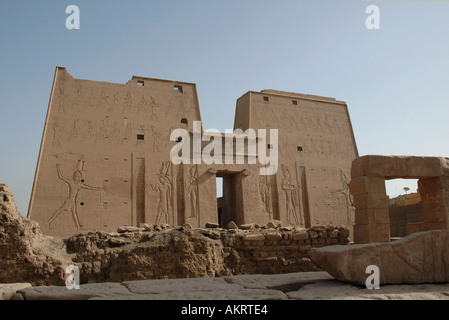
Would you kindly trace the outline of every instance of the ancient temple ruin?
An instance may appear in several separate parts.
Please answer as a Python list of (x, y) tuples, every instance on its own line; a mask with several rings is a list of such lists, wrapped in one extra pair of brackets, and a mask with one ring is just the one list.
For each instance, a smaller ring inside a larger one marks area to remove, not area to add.
[[(57, 66), (50, 98), (29, 209), (28, 217), (40, 223), (43, 232), (50, 235), (65, 236), (84, 230), (114, 231), (121, 225), (138, 226), (142, 223), (180, 225), (188, 223), (194, 227), (203, 227), (207, 221), (225, 227), (233, 220), (237, 225), (252, 223), (265, 224), (270, 220), (280, 220), (285, 225), (311, 226), (320, 224), (345, 225), (351, 228), (354, 218), (352, 197), (348, 188), (352, 161), (359, 156), (346, 103), (331, 98), (272, 90), (249, 91), (237, 100), (233, 133), (209, 133), (203, 129), (196, 84), (135, 76), (125, 84), (75, 79), (62, 67)], [(208, 153), (215, 160), (211, 163), (188, 161), (175, 164), (170, 156), (174, 149), (188, 140), (194, 140), (188, 146), (188, 158), (195, 159), (199, 151)], [(276, 171), (268, 175), (260, 173), (268, 166), (261, 155), (277, 154)], [(223, 206), (218, 214), (216, 177), (223, 178)], [(276, 140), (269, 134), (262, 136), (249, 134), (260, 130), (277, 131)], [(200, 144), (195, 150), (195, 138), (201, 136)], [(173, 132), (186, 132), (174, 137)], [(243, 141), (243, 148), (237, 143)]]

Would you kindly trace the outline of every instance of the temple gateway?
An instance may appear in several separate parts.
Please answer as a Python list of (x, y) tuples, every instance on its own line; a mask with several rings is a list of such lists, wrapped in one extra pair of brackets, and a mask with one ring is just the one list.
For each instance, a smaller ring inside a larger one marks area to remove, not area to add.
[[(238, 225), (251, 223), (265, 224), (270, 220), (280, 220), (283, 224), (308, 227), (319, 224), (345, 225), (352, 229), (354, 218), (354, 206), (348, 186), (351, 176), (351, 162), (359, 156), (346, 103), (332, 98), (272, 90), (250, 91), (237, 99), (235, 112), (234, 133), (213, 133), (203, 129), (196, 84), (192, 83), (135, 76), (125, 84), (76, 79), (71, 76), (64, 67), (56, 67), (30, 203), (28, 217), (40, 223), (43, 234), (66, 236), (85, 230), (115, 231), (122, 225), (138, 226), (142, 223), (180, 225), (188, 223), (195, 227), (204, 227), (206, 223), (215, 223), (224, 228), (232, 221)], [(223, 197), (217, 200), (217, 178), (223, 178)], [(173, 161), (173, 155), (182, 155), (191, 161)], [(198, 132), (203, 138), (194, 140)]]

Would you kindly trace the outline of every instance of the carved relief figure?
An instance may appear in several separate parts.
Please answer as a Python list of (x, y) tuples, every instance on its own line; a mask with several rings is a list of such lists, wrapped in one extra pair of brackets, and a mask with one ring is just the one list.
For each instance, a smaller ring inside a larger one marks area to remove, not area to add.
[(103, 107), (107, 105), (108, 101), (108, 96), (105, 94), (103, 88), (100, 93), (99, 101), (99, 105)]
[(159, 199), (158, 198), (157, 215), (155, 224), (158, 225), (163, 215), (165, 219), (166, 223), (170, 224), (170, 217), (172, 212), (173, 206), (172, 207), (173, 199), (173, 184), (169, 173), (170, 165), (170, 161), (168, 161), (163, 163), (158, 176), (158, 182), (154, 186), (150, 184), (152, 191), (158, 195)]
[(191, 209), (189, 218), (197, 218), (198, 216), (199, 208), (198, 189), (199, 185), (198, 170), (198, 165), (195, 165), (191, 167), (190, 172), (189, 182), (187, 190), (188, 194), (189, 194), (190, 204)]
[(104, 120), (101, 120), (101, 123), (99, 129), (99, 133), (97, 135), (96, 140), (97, 142), (98, 138), (102, 139), (104, 142), (104, 138), (105, 139), (107, 135), (107, 131), (105, 125)]
[(159, 145), (159, 141), (160, 135), (158, 132), (156, 127), (154, 126), (151, 127), (152, 131), (153, 141), (153, 152), (158, 152), (160, 153)]
[(271, 221), (272, 217), (272, 209), (271, 188), (271, 184), (269, 180), (269, 176), (265, 175), (260, 175), (259, 178), (259, 196), (261, 201), (263, 205), (264, 210), (269, 213), (269, 218)]
[(157, 116), (157, 108), (159, 107), (157, 103), (156, 102), (155, 98), (152, 96), (150, 97), (151, 101), (152, 115), (152, 121), (155, 122), (159, 122), (159, 120)]
[(350, 194), (349, 186), (349, 182), (346, 176), (341, 169), (339, 169), (340, 179), (342, 186), (341, 188), (331, 193), (334, 194), (340, 194), (344, 196), (345, 201), (345, 205), (347, 209), (347, 224), (350, 225), (353, 223), (353, 213), (355, 209), (355, 206), (353, 202), (353, 198), (351, 192)]
[(132, 133), (132, 126), (130, 122), (128, 122), (126, 126), (126, 128), (123, 135), (122, 144), (126, 141), (127, 142), (129, 141)]
[(102, 190), (101, 188), (95, 187), (90, 186), (82, 182), (82, 173), (81, 171), (84, 165), (84, 155), (82, 155), (77, 165), (76, 169), (73, 173), (72, 177), (69, 179), (63, 176), (60, 169), (60, 163), (56, 164), (57, 169), (58, 177), (62, 180), (67, 184), (69, 188), (69, 192), (68, 196), (64, 202), (52, 215), (48, 221), (48, 226), (51, 230), (51, 223), (61, 214), (66, 211), (70, 212), (76, 226), (77, 230), (81, 230), (81, 225), (79, 219), (77, 211), (77, 198), (78, 194), (81, 189), (92, 190)]
[(93, 106), (96, 98), (95, 95), (94, 90), (95, 89), (91, 88), (89, 96), (87, 100), (88, 104), (92, 106), (92, 104)]
[(69, 141), (74, 138), (77, 138), (79, 134), (80, 130), (79, 123), (79, 119), (76, 119), (73, 124), (70, 135), (69, 136), (68, 141)]
[(65, 112), (65, 100), (64, 89), (61, 87), (59, 87), (58, 93), (57, 98), (58, 96), (58, 111), (61, 112)]
[[(287, 166), (281, 165), (284, 176), (281, 186), (282, 190), (284, 190), (286, 199), (287, 217), (287, 224), (293, 224), (300, 225), (298, 218), (297, 212), (299, 208), (299, 199), (298, 195), (299, 191), (299, 187), (294, 186), (291, 181), (291, 175)], [(295, 222), (291, 221), (293, 216), (294, 221)]]
[(130, 92), (127, 92), (124, 99), (124, 106), (122, 110), (122, 114), (123, 113), (131, 111), (132, 105), (132, 97)]
[(52, 142), (53, 146), (56, 146), (61, 147), (61, 142), (60, 129), (58, 121), (56, 121), (52, 123), (53, 134), (53, 138)]
[(148, 107), (148, 102), (146, 100), (144, 95), (142, 95), (142, 97), (138, 105), (137, 112), (137, 114), (145, 113), (146, 109), (147, 105)]
[(91, 120), (88, 120), (87, 125), (87, 132), (84, 136), (84, 142), (85, 140), (89, 140), (94, 136), (93, 129), (93, 124)]
[(112, 138), (117, 141), (120, 139), (120, 130), (118, 126), (117, 121), (116, 122), (115, 120), (114, 125), (112, 132)]

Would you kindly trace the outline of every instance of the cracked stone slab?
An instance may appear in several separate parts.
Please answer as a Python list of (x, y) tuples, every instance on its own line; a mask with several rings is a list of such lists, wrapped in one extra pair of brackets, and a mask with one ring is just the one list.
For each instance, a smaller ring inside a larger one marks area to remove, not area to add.
[(336, 280), (322, 280), (315, 283), (303, 286), (300, 290), (286, 293), (289, 299), (302, 300), (449, 300), (449, 284), (430, 284), (408, 285), (388, 285), (380, 286), (380, 289), (367, 289), (366, 287), (350, 284)]
[(28, 288), (32, 286), (30, 283), (13, 283), (9, 284), (0, 284), (0, 300), (9, 300), (14, 296), (16, 292), (23, 289)]
[(97, 297), (109, 298), (116, 295), (125, 296), (132, 294), (127, 288), (119, 283), (114, 283), (108, 282), (106, 283), (97, 283), (80, 285), (80, 289), (69, 289), (64, 286), (45, 286), (29, 288), (17, 291), (17, 292), (21, 294), (25, 300), (85, 300)]
[(207, 292), (221, 290), (221, 289), (228, 290), (242, 290), (245, 288), (238, 284), (229, 284), (222, 278), (185, 278), (181, 279), (171, 279), (149, 280), (127, 281), (123, 282), (122, 284), (127, 287), (129, 291), (135, 294), (155, 294), (172, 292), (183, 291), (203, 291)]
[(102, 297), (95, 297), (90, 300), (190, 300), (194, 301), (201, 300), (284, 300), (288, 299), (287, 295), (278, 290), (258, 289), (230, 289), (220, 289), (208, 291), (196, 290), (190, 290), (170, 291), (151, 294), (138, 294), (122, 296)]
[(295, 287), (299, 287), (306, 284), (320, 280), (327, 279), (334, 279), (328, 272), (299, 272), (297, 273), (265, 275), (261, 274), (228, 276), (223, 277), (227, 282), (241, 285), (246, 288), (257, 289), (276, 289), (284, 292), (293, 290), (288, 290), (289, 287), (293, 288)]
[(381, 243), (357, 244), (349, 246), (333, 246), (312, 249), (309, 253), (312, 261), (337, 279), (347, 282), (358, 284), (364, 286), (368, 276), (366, 272), (367, 267), (373, 265), (379, 267), (379, 284), (407, 284), (430, 283), (444, 283), (449, 282), (449, 240), (449, 230), (434, 230), (416, 233), (393, 242)]

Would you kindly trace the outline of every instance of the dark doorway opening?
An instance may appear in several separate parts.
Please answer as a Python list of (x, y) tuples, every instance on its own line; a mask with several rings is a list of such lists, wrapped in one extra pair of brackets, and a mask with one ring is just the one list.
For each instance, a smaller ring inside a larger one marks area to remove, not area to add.
[[(217, 178), (217, 197), (218, 219), (220, 227), (227, 228), (230, 221), (233, 221), (237, 225), (245, 224), (243, 210), (242, 176), (240, 172), (234, 173), (236, 172), (219, 171), (216, 176)], [(222, 198), (218, 197), (220, 179), (222, 182)]]

